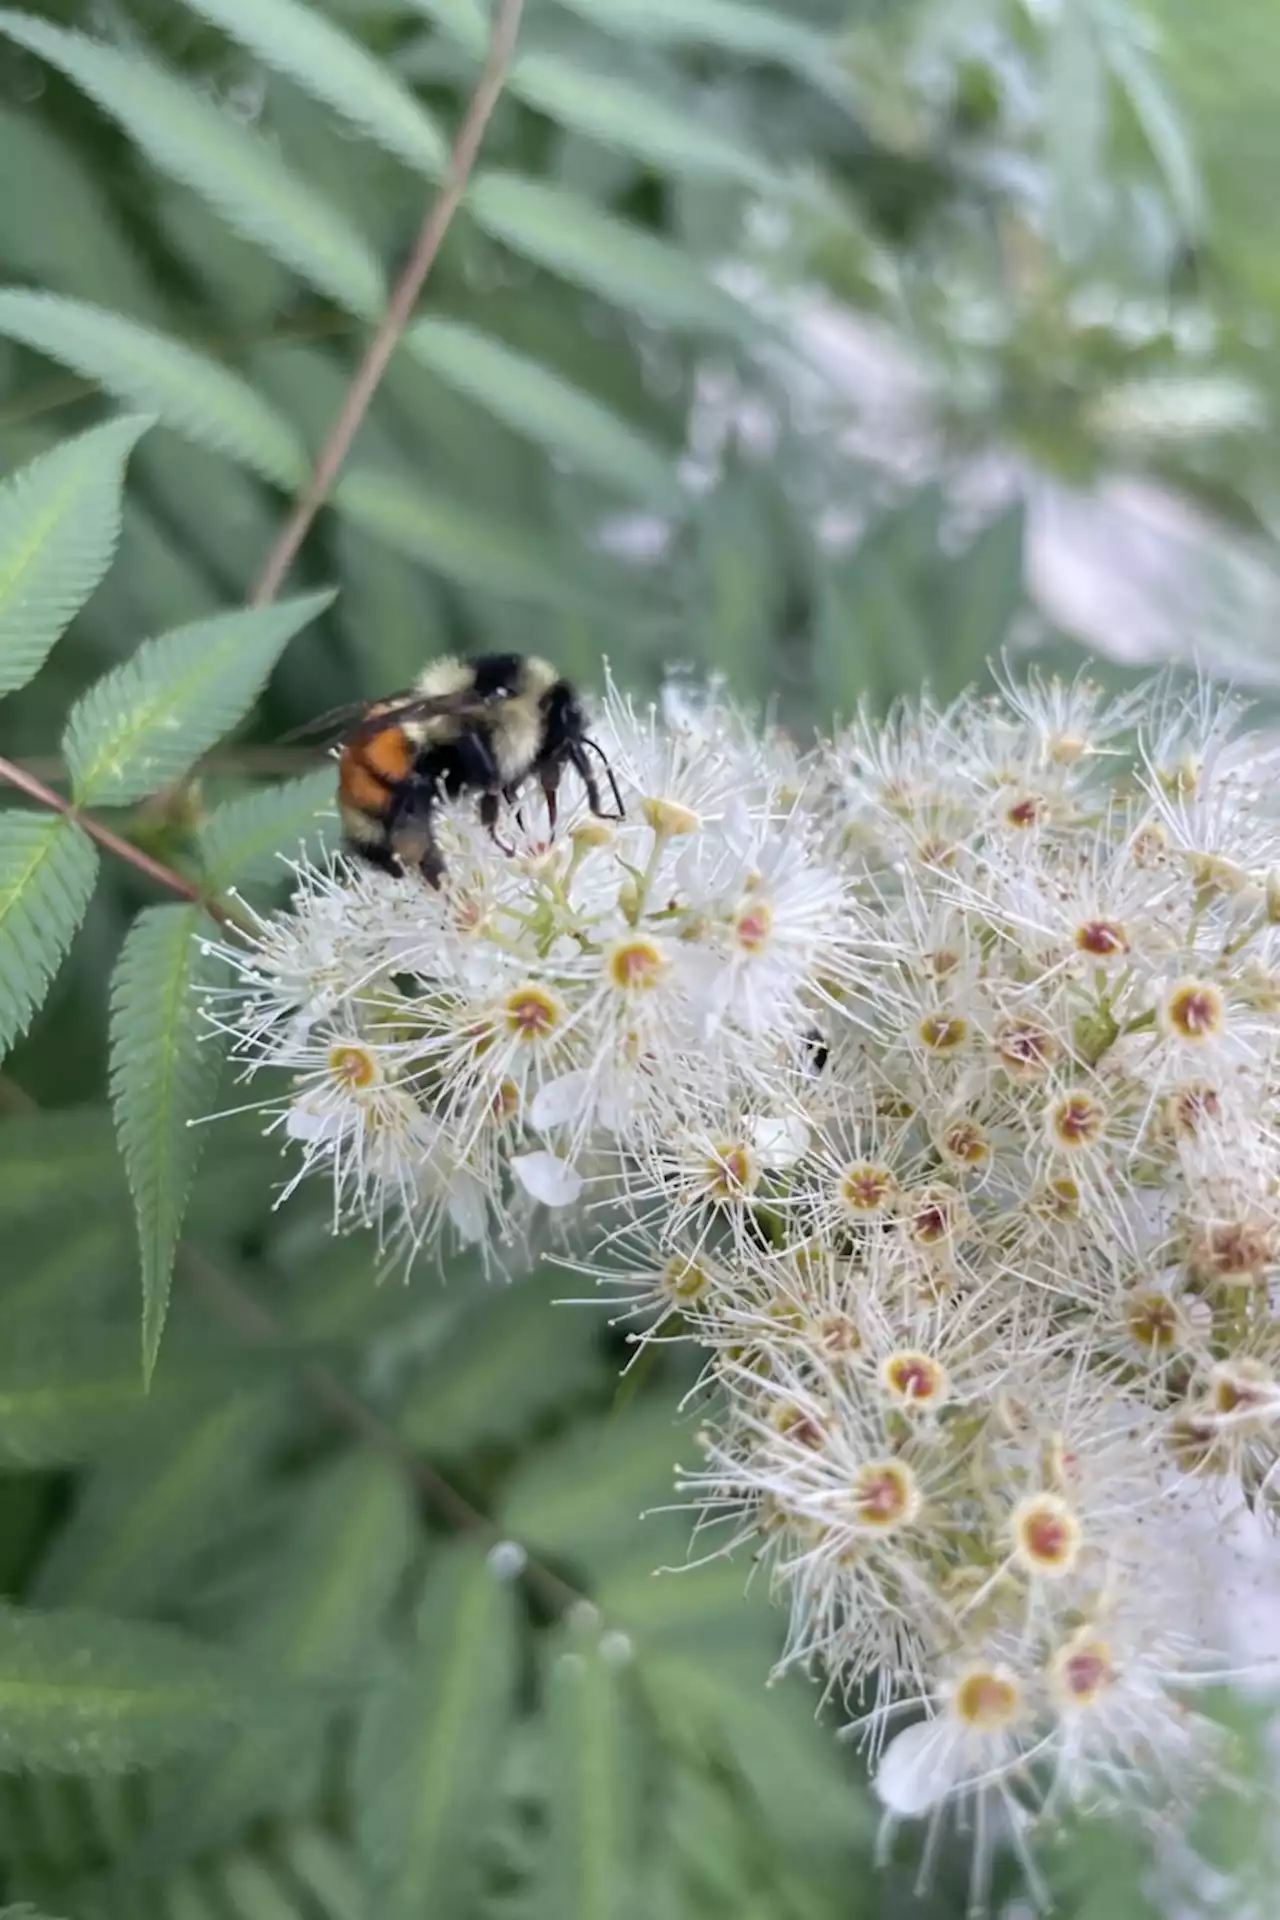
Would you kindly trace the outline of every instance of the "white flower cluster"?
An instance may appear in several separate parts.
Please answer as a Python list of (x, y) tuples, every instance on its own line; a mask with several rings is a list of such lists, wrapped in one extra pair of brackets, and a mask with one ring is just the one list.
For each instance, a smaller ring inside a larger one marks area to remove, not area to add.
[(1152, 1818), (1222, 1761), (1195, 1689), (1223, 1668), (1238, 1516), (1280, 1507), (1280, 846), (1274, 761), (1208, 696), (1181, 703), (1160, 685), (1112, 706), (1087, 685), (1032, 684), (879, 723), (864, 717), (807, 757), (708, 699), (674, 698), (641, 715), (611, 688), (598, 731), (627, 805), (617, 829), (580, 810), (547, 846), (527, 808), (514, 855), (499, 852), (462, 808), (443, 822), (444, 888), (337, 869), (303, 872), (291, 913), (264, 922), (218, 1015), (248, 1070), (285, 1067), (294, 1080), (275, 1110), (309, 1169), (329, 1172), (337, 1220), (372, 1222), (391, 1245), (436, 1246), (443, 1223), (491, 1249), (517, 1246), (539, 1209), (560, 1209), (637, 1339), (688, 1339), (706, 1353), (700, 1464), (685, 1479), (707, 1549), (750, 1543), (791, 1610), (786, 1659), (814, 1668), (857, 1714), (890, 1818), (975, 1811), (977, 1897), (996, 1836), (1018, 1843), (1045, 1810), (1136, 1805)]

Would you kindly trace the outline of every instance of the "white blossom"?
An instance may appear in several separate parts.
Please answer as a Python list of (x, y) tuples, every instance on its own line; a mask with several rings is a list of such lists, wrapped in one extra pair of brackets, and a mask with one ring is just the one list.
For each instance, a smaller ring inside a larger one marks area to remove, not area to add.
[(1017, 682), (1005, 671), (998, 697), (861, 715), (813, 752), (751, 726), (717, 694), (684, 684), (644, 711), (609, 687), (595, 733), (619, 780), (626, 818), (606, 826), (567, 790), (557, 837), (531, 800), (495, 849), (464, 805), (442, 814), (443, 888), (333, 866), (300, 871), (293, 906), (226, 951), (238, 978), (209, 1008), (299, 1165), (328, 1177), (339, 1222), (371, 1225), (394, 1252), (431, 1252), (447, 1229), (510, 1261), (553, 1220), (566, 1265), (634, 1342), (685, 1340), (701, 1351), (697, 1443), (680, 1478), (699, 1554), (747, 1549), (789, 1615), (784, 1654), (855, 1711), (888, 1819), (970, 1823), (979, 1902), (997, 1843), (1016, 1847), (1034, 1889), (1034, 1830), (1047, 1811), (1131, 1808), (1175, 1827), (1188, 1796), (1228, 1761), (1199, 1689), (1242, 1658), (1231, 1638), (1238, 1516), (1280, 1513), (1280, 828), (1273, 754), (1240, 730), (1240, 713), (1200, 689), (1188, 700), (1164, 682), (1113, 704), (1085, 683)]

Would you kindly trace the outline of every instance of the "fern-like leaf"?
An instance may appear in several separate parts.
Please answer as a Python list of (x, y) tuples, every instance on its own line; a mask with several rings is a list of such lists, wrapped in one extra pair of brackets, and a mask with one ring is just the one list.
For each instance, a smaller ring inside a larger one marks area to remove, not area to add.
[(478, 225), (513, 251), (629, 311), (659, 323), (699, 332), (755, 335), (760, 329), (742, 305), (717, 288), (689, 253), (601, 210), (563, 186), (512, 173), (491, 171), (474, 180), (466, 202)]
[(16, 689), (35, 676), (57, 639), (106, 574), (119, 539), (125, 462), (150, 420), (126, 416), (67, 441), (13, 475), (0, 490), (0, 695)]
[(358, 1869), (346, 1851), (322, 1826), (292, 1828), (281, 1839), (281, 1850), (296, 1880), (308, 1890), (326, 1920), (373, 1920)]
[(333, 814), (335, 778), (334, 767), (328, 766), (265, 791), (240, 796), (217, 807), (201, 829), (199, 842), (207, 888), (215, 892), (282, 874), (281, 853), (297, 852), (301, 842), (315, 843), (317, 822)]
[(599, 1642), (584, 1639), (582, 1645), (570, 1645), (554, 1662), (549, 1681), (550, 1750), (546, 1761), (551, 1810), (544, 1865), (532, 1914), (539, 1920), (623, 1920), (635, 1907), (637, 1865), (633, 1813), (638, 1796), (627, 1728), (622, 1673), (603, 1655)]
[(143, 408), (184, 436), (236, 460), (287, 490), (297, 489), (308, 475), (306, 453), (287, 421), (237, 375), (165, 335), (89, 303), (20, 289), (0, 289), (0, 335), (17, 340), (75, 370), (117, 397)]
[(34, 1769), (95, 1775), (123, 1772), (206, 1746), (229, 1724), (252, 1723), (259, 1713), (267, 1722), (278, 1700), (264, 1675), (178, 1631), (70, 1611), (39, 1614), (0, 1610), (0, 1770)]
[(163, 906), (146, 910), (132, 925), (113, 975), (111, 995), (111, 1090), (116, 1128), (135, 1205), (141, 1251), (143, 1371), (148, 1380), (154, 1367), (167, 1309), (171, 1274), (184, 1210), (205, 1134), (191, 1123), (206, 1117), (214, 1104), (221, 1067), (220, 1054), (201, 1029), (198, 995), (207, 976), (198, 945), (199, 908)]
[(555, 122), (677, 177), (725, 181), (777, 193), (780, 181), (760, 160), (730, 137), (700, 123), (697, 115), (613, 75), (577, 66), (559, 56), (537, 52), (520, 56), (508, 78), (511, 91)]
[(460, 1913), (469, 1910), (468, 1890), (475, 1885), (486, 1812), (493, 1805), (496, 1764), (514, 1705), (515, 1650), (509, 1591), (476, 1548), (456, 1550), (435, 1568), (423, 1593), (418, 1620), (418, 1643), (406, 1665), (392, 1669), (370, 1699), (358, 1742), (355, 1775), (358, 1841), (376, 1896), (373, 1907), (381, 1920), (419, 1920), (425, 1912)]
[(838, 51), (829, 38), (792, 16), (787, 8), (742, 4), (740, 0), (561, 0), (565, 5), (594, 27), (628, 39), (654, 45), (701, 46), (744, 61), (767, 61), (789, 69), (799, 77), (826, 86), (832, 81)]
[(81, 829), (64, 817), (15, 812), (0, 814), (0, 1058), (25, 1031), (43, 1002), (53, 978), (88, 907), (99, 865), (93, 844)]
[(142, 644), (130, 659), (101, 679), (72, 707), (62, 745), (79, 805), (122, 805), (138, 801), (183, 776), (195, 761), (243, 718), (264, 684), (286, 642), (330, 603), (333, 595), (324, 591), (253, 610), (213, 616)]
[(425, 563), (461, 585), (546, 607), (584, 606), (589, 598), (572, 572), (548, 557), (544, 546), (529, 534), (442, 494), (432, 495), (388, 475), (358, 469), (347, 474), (337, 487), (333, 504), (361, 528), (406, 556)]
[(421, 105), (360, 43), (301, 0), (185, 0), (186, 4), (236, 40), (412, 168), (432, 179), (441, 175), (447, 162), (448, 146), (440, 130)]
[(359, 1670), (383, 1626), (386, 1610), (403, 1577), (414, 1535), (412, 1506), (403, 1476), (377, 1456), (356, 1450), (345, 1455), (336, 1468), (313, 1477), (264, 1590), (258, 1589), (245, 1633), (247, 1655), (299, 1687), (318, 1682), (322, 1689), (308, 1711), (281, 1722), (277, 1728), (230, 1742), (222, 1752), (166, 1780), (140, 1851), (148, 1862), (176, 1862), (236, 1836), (250, 1819), (269, 1812), (299, 1813), (309, 1805), (322, 1770), (324, 1721), (342, 1698), (334, 1684)]
[[(154, 1389), (120, 1441), (81, 1486), (74, 1509), (42, 1561), (31, 1596), (38, 1604), (87, 1606), (122, 1613), (156, 1611), (197, 1552), (234, 1509), (280, 1428), (281, 1395), (270, 1385), (223, 1393), (192, 1408), (190, 1393), (175, 1407), (172, 1396)], [(135, 1352), (130, 1351), (128, 1376), (136, 1396), (139, 1390)]]
[(418, 322), (407, 331), (404, 344), (410, 354), (440, 378), (555, 457), (621, 491), (669, 508), (681, 498), (672, 461), (653, 443), (608, 408), (549, 369), (465, 323), (434, 317)]
[(266, 143), (204, 95), (134, 49), (118, 49), (21, 12), (0, 9), (0, 32), (58, 68), (121, 124), (157, 167), (198, 192), (233, 226), (308, 283), (363, 319), (375, 317), (383, 306), (385, 289), (379, 265), (360, 235), (292, 173)]

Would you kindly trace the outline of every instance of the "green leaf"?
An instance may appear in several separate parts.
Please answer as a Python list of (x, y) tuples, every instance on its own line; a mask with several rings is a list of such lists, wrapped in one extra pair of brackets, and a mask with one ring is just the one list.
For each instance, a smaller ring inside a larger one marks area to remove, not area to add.
[(210, 970), (201, 959), (199, 908), (170, 905), (146, 909), (132, 925), (113, 974), (111, 990), (111, 1092), (117, 1132), (135, 1206), (141, 1252), (143, 1370), (148, 1381), (154, 1368), (167, 1311), (171, 1276), (184, 1211), (206, 1131), (192, 1123), (208, 1117), (215, 1103), (222, 1062), (218, 1046), (202, 1027), (198, 997), (208, 982)]
[(1025, 506), (1019, 501), (995, 517), (943, 574), (949, 641), (938, 662), (944, 673), (930, 675), (934, 691), (941, 699), (960, 692), (977, 678), (985, 664), (1005, 647), (1013, 621), (1023, 601), (1023, 556), (1025, 533)]
[(500, 421), (569, 465), (629, 493), (670, 508), (682, 498), (671, 457), (609, 409), (544, 366), (462, 322), (433, 317), (416, 323), (406, 332), (404, 345), (411, 355), (447, 383), (493, 413)]
[(677, 1458), (691, 1453), (692, 1435), (676, 1431), (667, 1405), (644, 1406), (633, 1403), (592, 1428), (574, 1427), (533, 1455), (512, 1480), (502, 1510), (502, 1528), (535, 1552), (571, 1558), (576, 1565), (595, 1573), (612, 1565), (620, 1549), (639, 1543), (642, 1552), (649, 1537), (669, 1542), (651, 1523), (640, 1524), (645, 1509), (672, 1501)]
[[(73, 1322), (55, 1341), (7, 1348), (0, 1363), (0, 1463), (25, 1469), (91, 1460), (106, 1442), (130, 1430), (147, 1407), (146, 1391), (139, 1377), (131, 1332), (125, 1327), (88, 1324), (79, 1330)], [(228, 1363), (221, 1354), (185, 1356), (156, 1391), (171, 1418), (174, 1404), (200, 1388), (208, 1393), (215, 1384), (227, 1387)]]
[(18, 340), (103, 386), (109, 393), (144, 408), (178, 433), (242, 463), (286, 489), (295, 490), (306, 478), (310, 467), (292, 428), (238, 375), (158, 332), (88, 303), (17, 289), (0, 290), (0, 335)]
[(302, 1811), (316, 1796), (324, 1761), (324, 1737), (328, 1718), (345, 1700), (336, 1685), (360, 1677), (414, 1545), (414, 1514), (404, 1477), (383, 1458), (366, 1451), (348, 1451), (334, 1468), (312, 1476), (277, 1556), (246, 1610), (243, 1638), (251, 1658), (292, 1682), (323, 1683), (321, 1695), (308, 1710), (231, 1743), (214, 1757), (169, 1776), (156, 1798), (153, 1822), (138, 1853), (150, 1866), (194, 1855), (236, 1836), (250, 1820), (267, 1813)]
[(322, 592), (197, 621), (142, 644), (132, 658), (99, 680), (73, 707), (62, 744), (78, 805), (122, 805), (140, 800), (182, 777), (194, 762), (242, 719), (260, 691), (287, 641), (331, 603), (333, 594)]
[(479, 176), (469, 189), (467, 204), (478, 225), (515, 252), (629, 311), (658, 323), (695, 331), (758, 337), (763, 330), (744, 306), (719, 289), (686, 251), (605, 212), (564, 187), (512, 173), (492, 171)]
[(8, 1118), (0, 1124), (0, 1218), (8, 1228), (13, 1221), (33, 1216), (44, 1220), (69, 1187), (97, 1210), (107, 1195), (113, 1198), (121, 1191), (119, 1168), (105, 1108), (83, 1107)]
[(280, 877), (284, 872), (279, 855), (297, 853), (302, 842), (315, 847), (319, 821), (334, 814), (335, 769), (328, 764), (317, 771), (268, 789), (239, 796), (217, 807), (200, 829), (199, 844), (207, 890), (219, 894), (231, 886)]
[(830, 74), (839, 52), (831, 39), (791, 17), (787, 9), (740, 4), (738, 0), (560, 0), (562, 4), (599, 29), (633, 40), (660, 45), (699, 45), (748, 61), (771, 61), (815, 82)]
[(143, 417), (117, 419), (61, 444), (8, 479), (0, 489), (0, 695), (16, 689), (36, 675), (55, 642), (104, 577), (119, 541), (124, 470), (129, 453), (151, 421)]
[(0, 1610), (0, 1770), (34, 1769), (106, 1775), (150, 1765), (209, 1744), (225, 1726), (271, 1713), (272, 1695), (263, 1675), (179, 1632), (80, 1612), (26, 1613)]
[(234, 1920), (308, 1920), (302, 1906), (271, 1866), (249, 1854), (239, 1853), (223, 1861), (218, 1877), (220, 1898)]
[(603, 1385), (606, 1377), (597, 1345), (598, 1328), (589, 1311), (555, 1307), (553, 1299), (564, 1291), (564, 1275), (536, 1276), (502, 1287), (488, 1286), (478, 1274), (469, 1277), (474, 1292), (454, 1324), (412, 1379), (398, 1424), (401, 1435), (410, 1446), (448, 1457), (482, 1442), (515, 1439), (551, 1407), (575, 1404), (592, 1384)]
[(1097, 230), (1104, 191), (1103, 179), (1108, 113), (1107, 78), (1091, 7), (1082, 3), (1062, 8), (1050, 32), (1048, 82), (1046, 100), (1046, 153), (1052, 227), (1058, 243), (1069, 259), (1082, 260)]
[(483, 58), (490, 38), (490, 24), (480, 0), (405, 0), (408, 7), (421, 13), (440, 29), (442, 33), (477, 58)]
[(306, 1888), (326, 1920), (372, 1920), (363, 1884), (355, 1863), (341, 1845), (321, 1826), (289, 1829), (281, 1839), (281, 1850), (296, 1880)]
[(360, 1729), (355, 1766), (356, 1832), (380, 1920), (420, 1920), (425, 1913), (459, 1914), (469, 1909), (468, 1893), (476, 1884), (487, 1815), (494, 1801), (498, 1761), (513, 1708), (516, 1661), (509, 1591), (477, 1548), (456, 1549), (435, 1568), (421, 1598), (416, 1645), (407, 1662), (393, 1667), (371, 1697)]
[(623, 1920), (634, 1911), (636, 1856), (633, 1814), (640, 1798), (617, 1657), (609, 1658), (609, 1641), (562, 1652), (552, 1666), (548, 1687), (550, 1735), (547, 1768), (549, 1791), (549, 1828), (544, 1865), (533, 1910), (541, 1920)]
[(1206, 222), (1205, 192), (1192, 142), (1176, 105), (1123, 16), (1108, 11), (1103, 20), (1102, 44), (1104, 58), (1127, 100), (1160, 171), (1185, 234), (1194, 240), (1204, 233)]
[[(173, 1396), (155, 1392), (135, 1415), (121, 1441), (82, 1484), (74, 1511), (56, 1535), (40, 1568), (32, 1594), (37, 1604), (89, 1606), (120, 1613), (156, 1611), (192, 1558), (233, 1511), (280, 1428), (281, 1396), (275, 1388), (226, 1392), (213, 1404), (190, 1406), (188, 1395), (177, 1405)], [(136, 1362), (128, 1369), (136, 1392)]]
[(0, 9), (0, 32), (57, 67), (121, 124), (157, 167), (197, 191), (232, 226), (337, 304), (367, 319), (380, 313), (386, 295), (380, 268), (361, 236), (287, 169), (270, 146), (207, 96), (133, 49), (118, 49), (20, 12)]
[(448, 159), (448, 142), (417, 100), (354, 38), (324, 17), (320, 10), (294, 0), (184, 0), (187, 5), (228, 34), (412, 168), (432, 179), (442, 174)]
[(356, 524), (397, 551), (426, 564), (456, 582), (504, 597), (552, 607), (583, 604), (586, 595), (572, 569), (548, 557), (545, 543), (521, 529), (505, 525), (489, 514), (444, 495), (431, 495), (387, 474), (354, 470), (340, 482), (333, 499), (337, 508)]
[(507, 82), (512, 92), (557, 122), (604, 145), (614, 147), (655, 168), (693, 179), (727, 180), (766, 191), (778, 189), (778, 177), (736, 141), (702, 124), (693, 105), (677, 106), (605, 72), (576, 66), (552, 54), (528, 53), (517, 58)]
[[(80, 1217), (44, 1219), (28, 1234), (6, 1222), (6, 1270), (0, 1289), (0, 1351), (28, 1342), (50, 1341), (76, 1316), (82, 1319), (96, 1316), (119, 1303), (122, 1280), (133, 1277), (134, 1251), (128, 1221), (95, 1204), (91, 1222)], [(74, 1183), (75, 1171), (67, 1168), (65, 1177)], [(0, 1135), (0, 1155), (5, 1151), (6, 1139)]]
[(92, 842), (77, 825), (63, 816), (12, 811), (0, 814), (0, 1058), (26, 1030), (45, 998), (54, 976), (89, 906), (99, 862)]

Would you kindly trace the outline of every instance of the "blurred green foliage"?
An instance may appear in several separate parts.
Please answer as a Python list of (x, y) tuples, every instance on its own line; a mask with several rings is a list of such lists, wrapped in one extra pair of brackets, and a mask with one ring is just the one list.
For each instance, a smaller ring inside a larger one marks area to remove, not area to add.
[[(0, 473), (0, 721), (0, 751), (207, 892), (280, 897), (278, 852), (323, 835), (330, 773), (280, 737), (324, 707), (402, 685), (432, 651), (506, 646), (547, 651), (590, 687), (605, 656), (642, 693), (673, 663), (716, 673), (800, 730), (859, 700), (959, 691), (1001, 648), (1033, 642), (1070, 665), (1087, 655), (1029, 604), (1025, 544), (1035, 490), (1141, 474), (1270, 566), (1277, 518), (1277, 206), (1270, 175), (1280, 26), (1243, 0), (1206, 12), (1186, 1), (529, 0), (510, 81), (429, 287), (278, 609), (237, 614), (323, 440), (438, 179), (488, 38), (478, 0), (52, 0), (0, 16)], [(739, 1563), (684, 1570), (686, 1515), (661, 1513), (688, 1432), (675, 1413), (688, 1379), (673, 1359), (621, 1394), (622, 1337), (541, 1271), (503, 1288), (462, 1264), (378, 1287), (367, 1242), (331, 1240), (323, 1204), (303, 1195), (274, 1211), (281, 1162), (250, 1116), (186, 1126), (232, 1095), (194, 1017), (204, 922), (60, 818), (17, 802), (0, 810), (0, 1330), (0, 1891), (63, 1920), (624, 1920), (819, 1920), (964, 1911), (962, 1845), (917, 1900), (909, 1848), (873, 1875), (874, 1810), (859, 1767), (797, 1680), (765, 1690), (779, 1623)], [(1045, 1864), (1066, 1913), (1170, 1911), (1140, 1838), (1084, 1833)], [(994, 452), (1017, 473), (992, 512), (974, 511), (973, 477)], [(1258, 1820), (1237, 1805), (1223, 1872), (1256, 1848)], [(894, 354), (849, 383), (869, 339)]]

